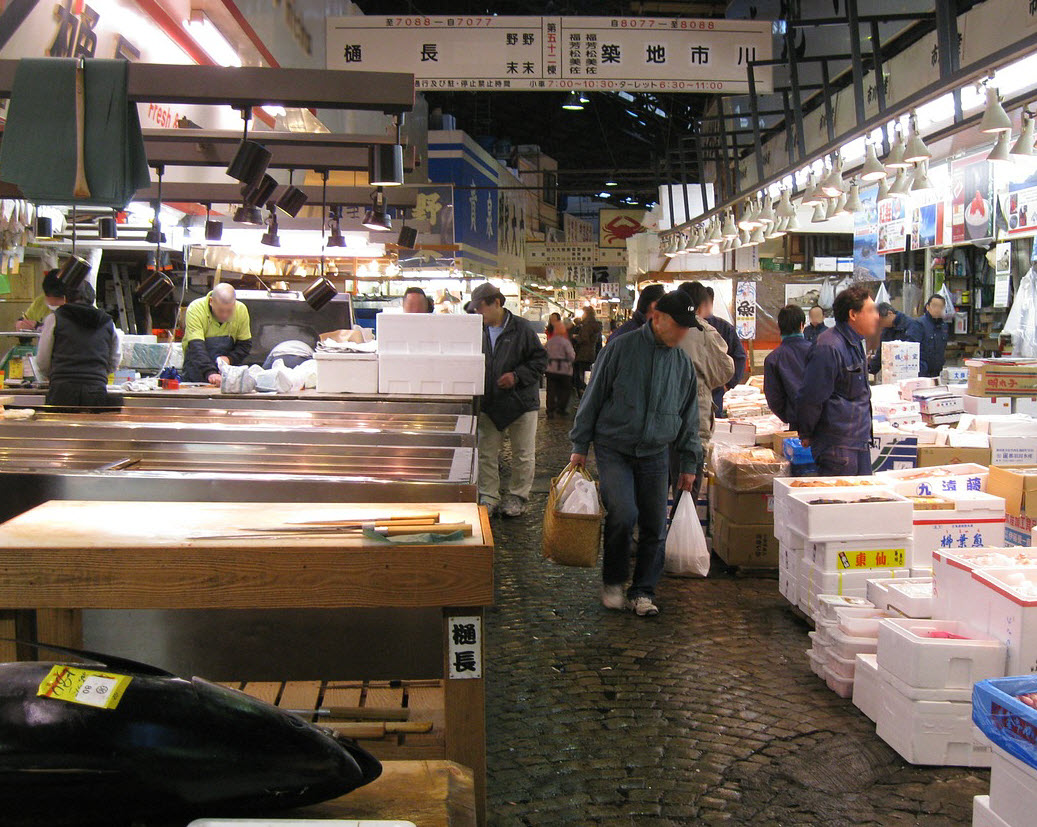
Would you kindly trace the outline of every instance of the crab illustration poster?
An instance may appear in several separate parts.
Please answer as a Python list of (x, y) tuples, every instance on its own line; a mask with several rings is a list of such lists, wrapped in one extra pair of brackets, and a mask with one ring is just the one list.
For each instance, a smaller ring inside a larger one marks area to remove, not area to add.
[(637, 210), (601, 209), (599, 215), (599, 246), (605, 248), (625, 248), (627, 244), (627, 239), (645, 229), (643, 223), (646, 211)]
[(739, 338), (745, 340), (754, 339), (756, 334), (756, 282), (752, 281), (738, 282), (736, 290), (735, 301), (736, 330)]

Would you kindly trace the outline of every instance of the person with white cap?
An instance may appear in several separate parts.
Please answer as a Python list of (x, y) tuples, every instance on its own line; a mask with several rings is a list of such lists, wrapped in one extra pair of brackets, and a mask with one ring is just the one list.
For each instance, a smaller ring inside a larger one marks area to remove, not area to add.
[[(700, 417), (696, 374), (691, 362), (679, 346), (690, 329), (699, 325), (690, 296), (675, 290), (659, 299), (652, 318), (637, 331), (615, 339), (602, 351), (582, 400), (570, 435), (574, 449), (569, 462), (578, 467), (586, 466), (588, 451), (593, 444), (606, 516), (602, 573), (603, 583), (602, 602), (607, 609), (629, 609), (643, 618), (659, 614), (654, 591), (663, 571), (666, 535), (670, 445), (674, 445), (680, 471), (676, 485), (680, 491), (692, 492), (702, 452), (699, 434)], [(638, 533), (636, 563), (629, 589), (630, 551), (635, 527)]]

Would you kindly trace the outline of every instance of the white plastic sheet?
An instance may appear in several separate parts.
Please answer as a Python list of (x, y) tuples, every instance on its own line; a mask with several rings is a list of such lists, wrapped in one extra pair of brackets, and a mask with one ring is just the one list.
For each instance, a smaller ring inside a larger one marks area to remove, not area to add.
[(1012, 334), (1013, 356), (1037, 357), (1037, 294), (1034, 283), (1034, 271), (1032, 267), (1021, 280), (1002, 332)]

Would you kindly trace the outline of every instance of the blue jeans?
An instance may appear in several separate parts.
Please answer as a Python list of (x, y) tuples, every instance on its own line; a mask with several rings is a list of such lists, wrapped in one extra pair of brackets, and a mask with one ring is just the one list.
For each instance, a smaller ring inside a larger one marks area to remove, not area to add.
[(870, 449), (866, 448), (860, 449), (835, 445), (818, 448), (811, 446), (811, 450), (817, 466), (817, 475), (822, 476), (849, 476), (872, 475), (871, 454)]
[(637, 554), (632, 583), (627, 592), (628, 600), (639, 596), (654, 597), (656, 586), (663, 572), (665, 552), (669, 461), (667, 451), (641, 458), (625, 455), (595, 443), (594, 447), (603, 503), (607, 513), (604, 530), (603, 581), (606, 586), (625, 584), (629, 576), (631, 547), (634, 527), (638, 528)]

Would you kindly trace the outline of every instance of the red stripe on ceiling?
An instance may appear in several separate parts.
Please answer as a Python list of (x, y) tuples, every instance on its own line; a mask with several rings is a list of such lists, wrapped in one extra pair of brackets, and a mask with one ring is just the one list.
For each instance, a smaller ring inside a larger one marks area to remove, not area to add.
[(249, 39), (260, 54), (270, 67), (279, 68), (280, 65), (244, 16), (233, 0), (222, 0), (223, 4), (239, 26)]
[(188, 36), (179, 23), (172, 18), (155, 0), (137, 0), (138, 4), (175, 43), (179, 46), (199, 65), (215, 65), (214, 61)]

